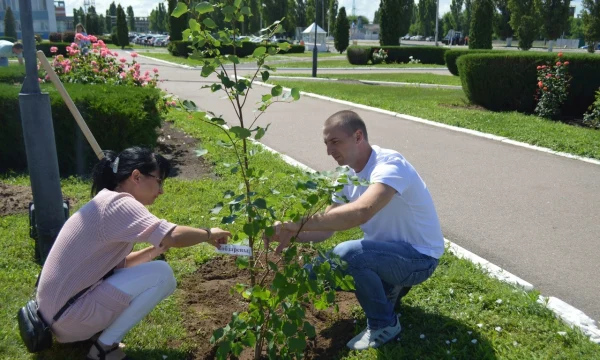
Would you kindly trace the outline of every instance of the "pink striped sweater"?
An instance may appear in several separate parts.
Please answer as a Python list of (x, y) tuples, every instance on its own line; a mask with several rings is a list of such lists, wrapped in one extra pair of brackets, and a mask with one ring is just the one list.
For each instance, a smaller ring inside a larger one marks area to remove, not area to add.
[(89, 202), (67, 220), (59, 234), (44, 265), (38, 289), (37, 296), (40, 311), (45, 320), (51, 323), (54, 316), (72, 296), (89, 286), (94, 285), (72, 305), (52, 327), (53, 332), (59, 342), (71, 342), (85, 340), (109, 326), (130, 303), (130, 296), (109, 284), (99, 280), (112, 269), (124, 266), (126, 257), (131, 251), (135, 243), (146, 242), (158, 247), (162, 240), (176, 225), (160, 219), (153, 215), (130, 194), (111, 191), (105, 189), (100, 192)]

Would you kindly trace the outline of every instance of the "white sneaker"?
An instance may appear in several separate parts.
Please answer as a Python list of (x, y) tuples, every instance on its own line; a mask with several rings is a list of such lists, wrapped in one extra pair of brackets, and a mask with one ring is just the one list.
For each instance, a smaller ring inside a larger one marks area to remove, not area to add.
[(397, 318), (397, 323), (393, 326), (389, 326), (381, 329), (375, 330), (365, 329), (359, 334), (347, 343), (347, 347), (354, 350), (362, 350), (370, 348), (376, 348), (384, 344), (393, 339), (400, 333), (401, 329), (399, 318)]

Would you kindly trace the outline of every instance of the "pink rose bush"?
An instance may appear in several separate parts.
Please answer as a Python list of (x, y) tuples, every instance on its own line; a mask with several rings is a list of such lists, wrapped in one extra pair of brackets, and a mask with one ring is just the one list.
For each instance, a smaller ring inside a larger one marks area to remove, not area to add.
[[(153, 75), (148, 71), (141, 73), (140, 65), (135, 59), (139, 56), (134, 52), (130, 53), (133, 59), (130, 64), (125, 58), (118, 58), (118, 53), (108, 49), (102, 40), (98, 40), (95, 36), (85, 36), (79, 33), (75, 37), (82, 42), (88, 41), (92, 46), (84, 53), (77, 43), (73, 43), (65, 49), (69, 56), (55, 55), (51, 62), (52, 67), (62, 82), (71, 83), (94, 84), (104, 84), (149, 87), (156, 87), (159, 80), (158, 70), (154, 68)], [(58, 51), (57, 47), (53, 47), (49, 50), (54, 54)], [(39, 80), (45, 82), (49, 81), (46, 75)]]

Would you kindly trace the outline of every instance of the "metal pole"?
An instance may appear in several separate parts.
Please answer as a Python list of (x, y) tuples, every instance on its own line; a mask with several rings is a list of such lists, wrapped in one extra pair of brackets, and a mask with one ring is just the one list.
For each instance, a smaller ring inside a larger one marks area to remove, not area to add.
[(438, 36), (439, 18), (439, 0), (437, 0), (436, 15), (436, 20), (435, 37), (435, 45), (437, 48), (438, 44)]
[(317, 57), (318, 59), (317, 50), (317, 32), (318, 24), (317, 26), (318, 12), (318, 4), (315, 4), (315, 24), (314, 22), (315, 28), (314, 42), (313, 51), (313, 62), (312, 73), (312, 77), (317, 77)]
[(38, 81), (36, 50), (33, 27), (31, 0), (19, 0), (22, 37), (24, 48), (24, 55), (26, 67), (26, 76), (19, 97), (20, 111), (25, 145), (36, 216), (36, 224), (41, 263), (44, 263), (57, 236), (65, 221), (65, 216), (64, 212), (51, 110), (49, 94), (41, 92)]

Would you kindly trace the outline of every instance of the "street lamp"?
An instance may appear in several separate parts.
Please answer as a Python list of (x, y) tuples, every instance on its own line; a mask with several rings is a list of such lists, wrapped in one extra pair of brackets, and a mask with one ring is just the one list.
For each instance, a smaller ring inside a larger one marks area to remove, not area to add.
[(315, 18), (314, 27), (315, 25), (313, 52), (313, 60), (312, 73), (312, 77), (317, 77), (317, 57), (318, 59), (317, 50), (317, 30), (318, 24), (317, 26), (318, 12), (318, 4), (319, 3), (315, 3)]
[(436, 13), (436, 21), (435, 38), (435, 45), (437, 48), (438, 44), (438, 37), (439, 31), (438, 33), (439, 21), (439, 0), (437, 0)]

